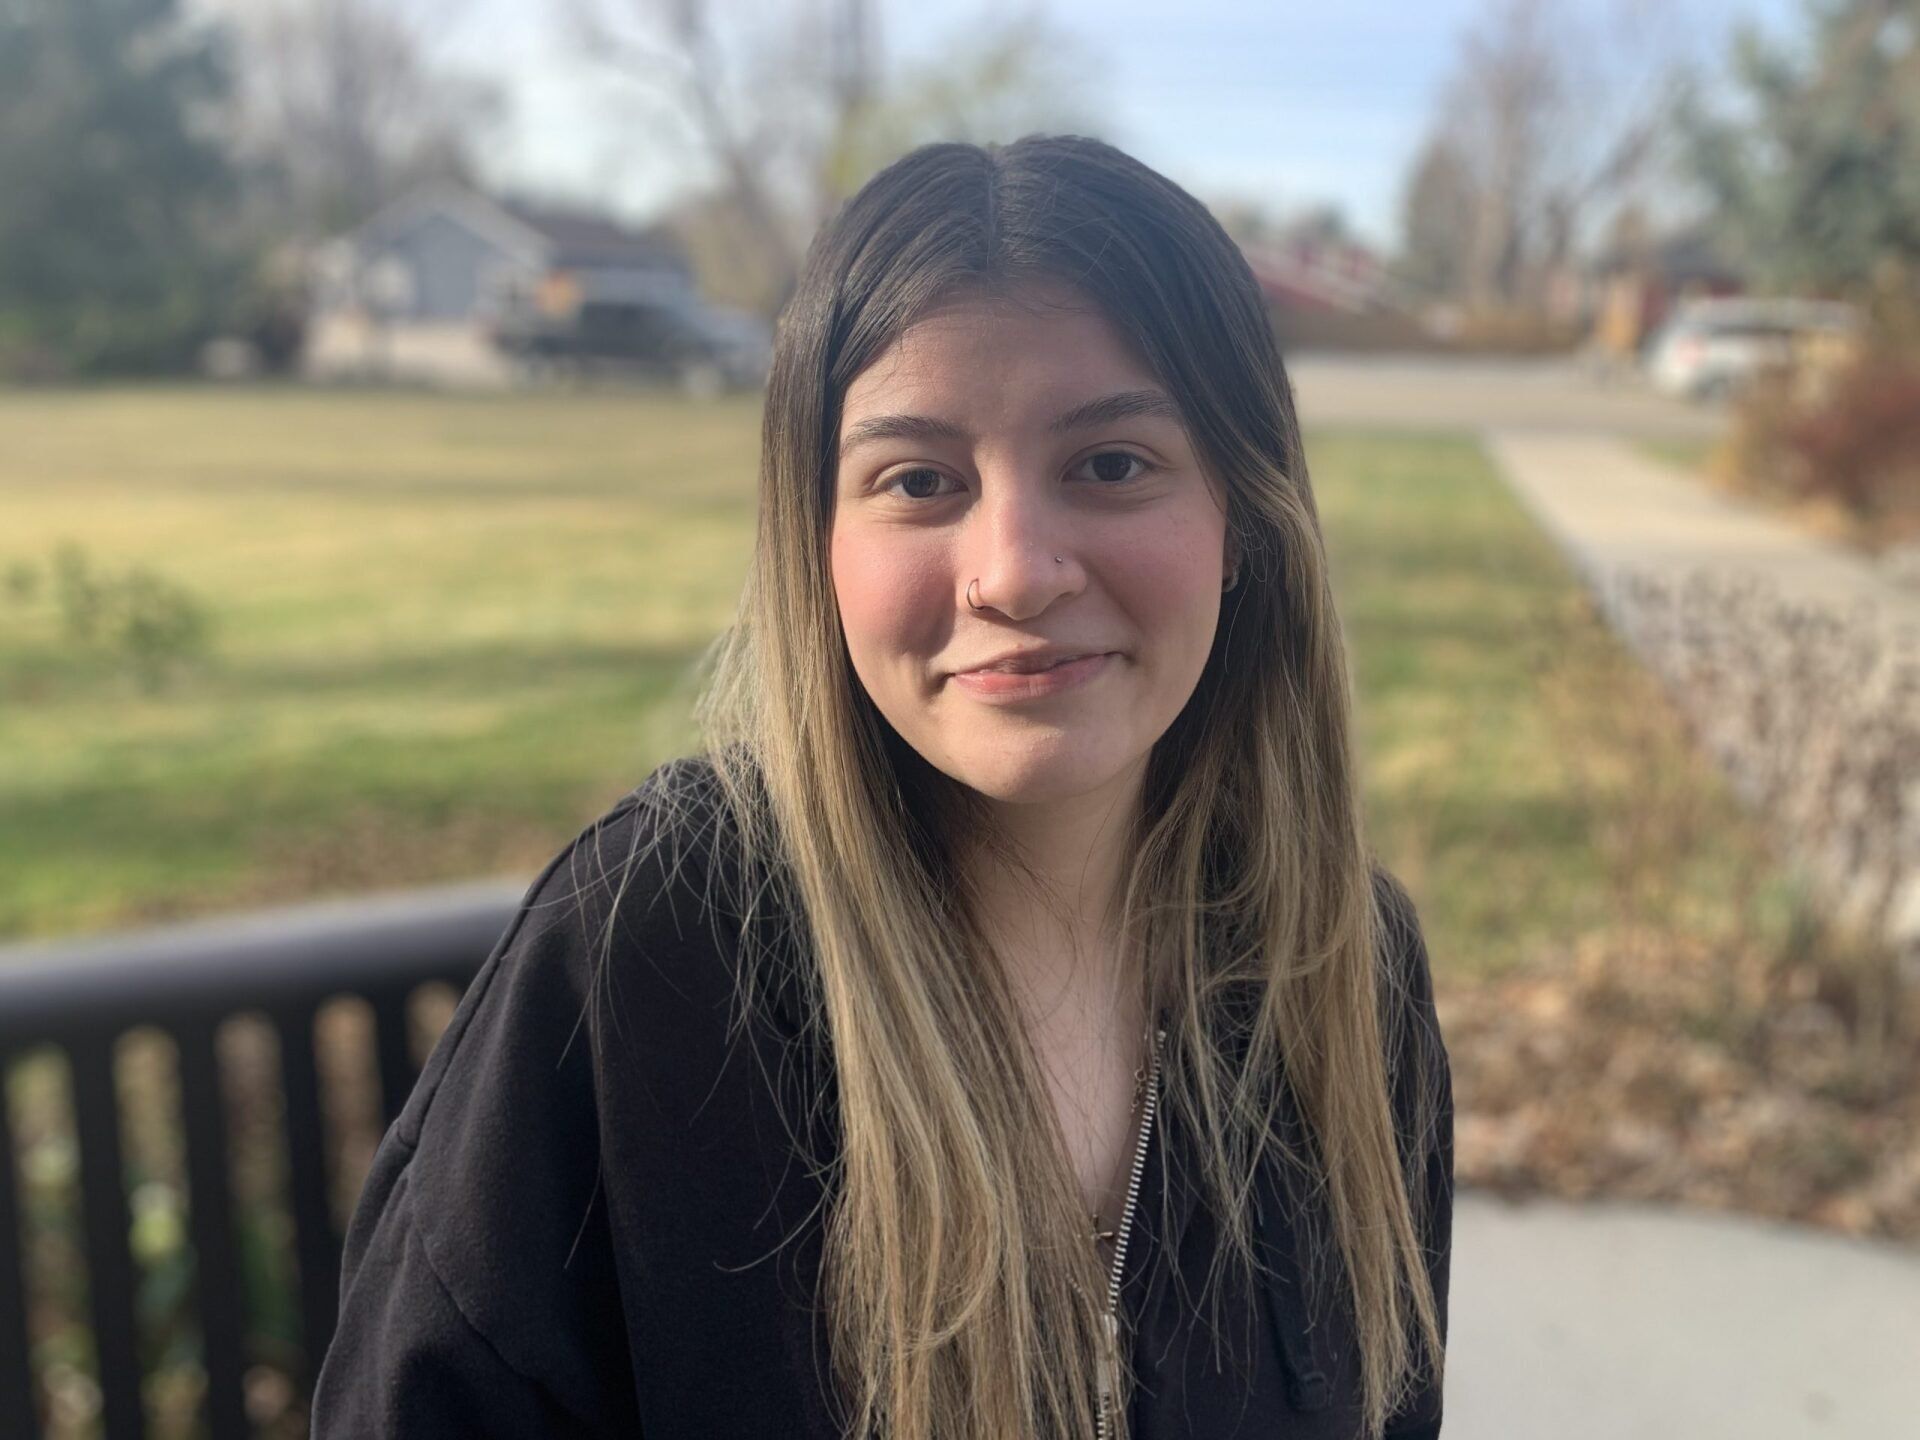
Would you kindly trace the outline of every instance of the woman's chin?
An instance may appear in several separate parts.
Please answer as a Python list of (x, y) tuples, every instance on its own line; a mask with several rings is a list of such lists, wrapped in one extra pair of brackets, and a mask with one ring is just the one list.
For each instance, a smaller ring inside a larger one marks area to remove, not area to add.
[(1064, 745), (1058, 753), (1028, 753), (1013, 765), (1005, 753), (980, 757), (978, 763), (960, 763), (946, 768), (949, 775), (988, 798), (1007, 804), (1032, 805), (1065, 802), (1101, 791), (1116, 781), (1126, 766), (1095, 764), (1084, 746)]

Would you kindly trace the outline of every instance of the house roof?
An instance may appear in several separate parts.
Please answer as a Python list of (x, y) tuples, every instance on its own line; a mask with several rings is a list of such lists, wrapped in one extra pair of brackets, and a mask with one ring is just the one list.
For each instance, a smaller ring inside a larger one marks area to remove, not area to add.
[(499, 202), (499, 208), (515, 220), (540, 234), (551, 247), (551, 263), (564, 268), (683, 268), (684, 257), (677, 242), (660, 228), (636, 229), (603, 215), (583, 210), (510, 199)]
[(530, 265), (570, 269), (621, 269), (690, 271), (683, 250), (665, 228), (634, 229), (612, 218), (583, 209), (489, 196), (451, 180), (420, 185), (387, 205), (342, 238), (355, 245), (378, 244), (434, 214), (447, 216)]
[(479, 192), (453, 181), (436, 181), (419, 185), (393, 200), (340, 238), (349, 245), (377, 247), (410, 230), (429, 215), (445, 215), (530, 265), (544, 263), (551, 247), (545, 237)]

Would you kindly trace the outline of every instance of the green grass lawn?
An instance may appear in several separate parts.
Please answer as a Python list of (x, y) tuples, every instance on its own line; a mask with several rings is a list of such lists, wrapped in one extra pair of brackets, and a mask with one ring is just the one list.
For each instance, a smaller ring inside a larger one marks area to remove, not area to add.
[[(752, 531), (758, 401), (704, 403), (635, 394), (473, 396), (167, 387), (0, 395), (0, 565), (45, 565), (62, 540), (81, 542), (98, 566), (146, 565), (199, 594), (215, 619), (212, 659), (150, 696), (116, 665), (64, 642), (52, 598), (0, 604), (0, 936), (52, 935), (266, 902), (491, 874), (529, 874), (578, 828), (690, 739), (682, 680), (689, 662), (732, 613)], [(1565, 741), (1539, 702), (1529, 624), (1567, 611), (1576, 583), (1468, 438), (1324, 432), (1308, 444), (1358, 684), (1362, 762), (1375, 841), (1419, 896), (1436, 958), (1470, 972), (1498, 968), (1548, 937), (1602, 921), (1590, 815), (1559, 764)]]
[(144, 695), (128, 673), (63, 641), (53, 600), (0, 610), (0, 933), (53, 933), (303, 895), (526, 869), (637, 780), (676, 739), (662, 709), (697, 648), (726, 622), (742, 578), (754, 490), (755, 412), (746, 401), (704, 405), (650, 396), (453, 397), (401, 394), (159, 389), (0, 396), (0, 564), (49, 561), (59, 541), (78, 540), (101, 567), (141, 562), (198, 593), (214, 612), (213, 660), (157, 696)]
[[(1309, 435), (1309, 454), (1354, 676), (1358, 750), (1372, 842), (1417, 898), (1435, 963), (1461, 978), (1490, 975), (1549, 950), (1563, 954), (1580, 935), (1631, 920), (1678, 926), (1725, 921), (1736, 887), (1733, 876), (1761, 842), (1722, 780), (1688, 742), (1659, 687), (1607, 630), (1557, 548), (1533, 525), (1471, 436), (1322, 432)], [(1621, 914), (1623, 886), (1638, 914)]]
[(1582, 796), (1567, 785), (1558, 751), (1563, 735), (1536, 695), (1533, 661), (1540, 626), (1563, 613), (1578, 591), (1556, 548), (1531, 524), (1470, 436), (1394, 437), (1344, 432), (1310, 436), (1309, 453), (1355, 680), (1358, 745), (1373, 844), (1417, 896), (1433, 953), (1466, 972), (1497, 969), (1545, 941), (1591, 921), (1599, 890)]

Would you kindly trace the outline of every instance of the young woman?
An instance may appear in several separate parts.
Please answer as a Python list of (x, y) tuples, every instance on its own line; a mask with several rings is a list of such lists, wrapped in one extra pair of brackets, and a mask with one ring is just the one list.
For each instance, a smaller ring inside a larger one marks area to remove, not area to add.
[(1035, 135), (1005, 147), (924, 146), (875, 177), (818, 236), (780, 326), (765, 408), (760, 513), (750, 578), (736, 622), (716, 646), (700, 706), (705, 752), (664, 765), (552, 861), (469, 992), (375, 1162), (347, 1240), (340, 1321), (314, 1399), (319, 1436), (882, 1436), (889, 1440), (1005, 1440), (1009, 1437), (1433, 1437), (1439, 1433), (1452, 1201), (1452, 1096), (1419, 923), (1404, 889), (1371, 858), (1356, 798), (1345, 657), (1291, 394), (1253, 278), (1234, 245), (1193, 197), (1103, 142)]

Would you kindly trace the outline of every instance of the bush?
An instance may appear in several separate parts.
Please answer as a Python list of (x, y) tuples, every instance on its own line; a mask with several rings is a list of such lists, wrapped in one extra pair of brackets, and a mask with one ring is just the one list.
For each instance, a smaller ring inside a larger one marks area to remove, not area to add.
[(1868, 521), (1886, 520), (1902, 509), (1920, 509), (1920, 357), (1875, 356), (1868, 353), (1837, 374), (1826, 401), (1789, 417), (1780, 435), (1799, 490), (1807, 495), (1829, 495)]
[(262, 368), (269, 374), (288, 374), (294, 369), (305, 342), (307, 319), (312, 303), (297, 250), (285, 248), (265, 251), (245, 273), (245, 279), (236, 285), (225, 323), (226, 332), (250, 344)]
[[(142, 689), (150, 694), (164, 687), (175, 665), (207, 653), (212, 623), (205, 604), (188, 589), (140, 565), (118, 573), (96, 571), (83, 547), (70, 542), (60, 547), (47, 567), (45, 587), (58, 610), (60, 630), (74, 648), (102, 652), (131, 669)], [(24, 560), (8, 566), (0, 590), (19, 610), (33, 606), (43, 590), (40, 571)]]
[(1862, 541), (1875, 548), (1920, 533), (1920, 353), (1867, 348), (1807, 384), (1808, 377), (1781, 371), (1762, 376), (1745, 391), (1737, 405), (1733, 431), (1721, 466), (1723, 478), (1743, 489), (1788, 500), (1831, 502), (1853, 520)]

